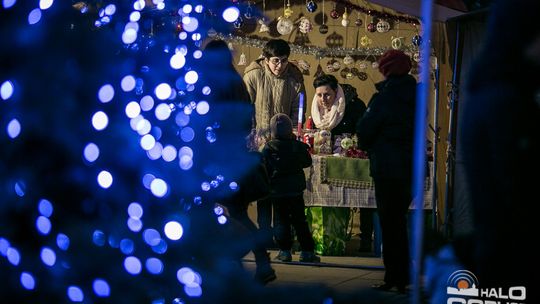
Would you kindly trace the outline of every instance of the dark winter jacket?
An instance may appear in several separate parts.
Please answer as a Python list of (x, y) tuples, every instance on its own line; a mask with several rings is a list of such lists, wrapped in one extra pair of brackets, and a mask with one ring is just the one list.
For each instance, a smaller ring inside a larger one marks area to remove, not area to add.
[(403, 179), (410, 178), (412, 173), (412, 157), (414, 126), (415, 116), (416, 82), (415, 78), (408, 74), (399, 76), (391, 76), (385, 80), (376, 84), (377, 92), (373, 96), (363, 117), (358, 121), (357, 128), (358, 141), (360, 149), (368, 152), (370, 160), (370, 173), (373, 178), (398, 178)]
[(343, 90), (346, 104), (345, 109), (344, 116), (339, 124), (331, 130), (332, 137), (346, 133), (354, 134), (357, 122), (359, 118), (363, 115), (366, 110), (366, 106), (364, 102), (359, 98), (355, 88), (348, 84), (339, 84)]
[(311, 166), (312, 160), (310, 153), (308, 152), (309, 146), (306, 144), (295, 139), (288, 139), (284, 140), (278, 139), (271, 139), (264, 147), (262, 152), (267, 168), (268, 173), (271, 179), (271, 197), (293, 196), (301, 194), (306, 187), (305, 175), (303, 169)]

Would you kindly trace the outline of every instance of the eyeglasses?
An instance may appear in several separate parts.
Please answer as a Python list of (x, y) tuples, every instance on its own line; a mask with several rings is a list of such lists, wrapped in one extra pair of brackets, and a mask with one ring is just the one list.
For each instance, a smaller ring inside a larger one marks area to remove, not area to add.
[(276, 57), (273, 57), (268, 59), (268, 61), (274, 65), (277, 65), (281, 63), (283, 65), (287, 64), (288, 62), (288, 58), (286, 57), (280, 58)]

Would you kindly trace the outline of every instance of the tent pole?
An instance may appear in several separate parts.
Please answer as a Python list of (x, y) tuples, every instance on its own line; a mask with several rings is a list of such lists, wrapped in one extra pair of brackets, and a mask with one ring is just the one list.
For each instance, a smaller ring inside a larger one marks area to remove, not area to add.
[(437, 159), (438, 155), (437, 151), (438, 147), (440, 127), (438, 126), (439, 88), (440, 70), (437, 58), (435, 56), (434, 83), (434, 105), (433, 124), (432, 131), (434, 132), (433, 151), (433, 167), (432, 172), (429, 173), (433, 175), (432, 184), (432, 197), (431, 201), (432, 209), (432, 227), (433, 231), (438, 231), (438, 220), (437, 216), (438, 212), (438, 200), (437, 173)]
[(414, 212), (414, 227), (412, 237), (413, 260), (411, 272), (412, 294), (411, 299), (411, 303), (416, 304), (421, 304), (421, 272), (424, 224), (424, 195), (426, 148), (426, 119), (427, 101), (429, 97), (430, 70), (430, 61), (431, 49), (430, 44), (432, 29), (432, 19), (433, 1), (429, 0), (422, 0), (420, 13), (424, 38), (419, 47), (420, 57), (420, 65), (423, 67), (419, 77), (419, 83), (417, 91), (417, 100), (416, 105), (413, 154), (413, 179), (412, 188)]
[(455, 107), (457, 106), (458, 96), (458, 86), (460, 50), (460, 24), (459, 20), (456, 24), (456, 35), (454, 55), (452, 82), (450, 84), (451, 88), (450, 93), (450, 98), (448, 103), (449, 111), (449, 122), (447, 142), (447, 155), (446, 166), (445, 189), (444, 214), (444, 235), (449, 238), (450, 235), (450, 218), (451, 192), (453, 189), (453, 184), (455, 157), (455, 153), (454, 140), (455, 134), (454, 130), (455, 126)]

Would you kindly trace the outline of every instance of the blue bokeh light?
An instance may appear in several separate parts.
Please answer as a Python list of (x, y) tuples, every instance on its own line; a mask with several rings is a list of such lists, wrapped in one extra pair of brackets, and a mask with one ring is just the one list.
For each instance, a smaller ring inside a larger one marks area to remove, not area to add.
[(84, 157), (87, 161), (91, 163), (95, 161), (99, 157), (100, 153), (100, 149), (99, 148), (96, 144), (91, 142), (86, 145), (83, 152)]
[(141, 112), (140, 104), (134, 101), (131, 101), (126, 105), (125, 110), (126, 116), (129, 118), (133, 118), (137, 117)]
[(169, 221), (164, 227), (164, 232), (166, 236), (170, 239), (175, 241), (180, 239), (183, 235), (183, 228), (181, 224), (175, 221)]
[(93, 243), (98, 246), (104, 246), (106, 242), (106, 238), (105, 234), (101, 231), (99, 230), (95, 230), (93, 233)]
[(6, 256), (8, 248), (10, 248), (10, 244), (8, 240), (4, 238), (0, 237), (0, 255), (2, 256)]
[(142, 264), (138, 258), (133, 256), (130, 256), (125, 258), (124, 263), (124, 267), (129, 274), (133, 275), (137, 275), (141, 272), (142, 268)]
[(140, 20), (141, 16), (141, 15), (139, 11), (135, 11), (130, 14), (129, 19), (132, 22), (136, 22)]
[(199, 23), (197, 18), (187, 16), (182, 18), (183, 29), (187, 32), (194, 32), (199, 27)]
[(149, 150), (147, 151), (147, 155), (149, 159), (154, 160), (156, 160), (162, 157), (163, 147), (161, 143), (157, 142), (156, 142), (154, 146)]
[(145, 266), (148, 272), (155, 275), (162, 273), (164, 268), (163, 262), (160, 259), (152, 257), (150, 258), (148, 258), (145, 263)]
[(47, 217), (43, 216), (39, 216), (36, 220), (36, 227), (39, 233), (43, 235), (47, 235), (50, 232), (52, 225), (50, 221)]
[(95, 294), (99, 297), (106, 297), (110, 296), (110, 287), (108, 283), (103, 279), (95, 279), (93, 283), (93, 289)]
[(150, 246), (154, 246), (158, 244), (161, 239), (160, 233), (155, 229), (151, 228), (144, 230), (143, 234), (143, 238), (146, 244), (147, 244)]
[(19, 252), (16, 248), (12, 247), (9, 247), (7, 250), (6, 255), (8, 260), (11, 264), (16, 266), (20, 263), (21, 257), (20, 253)]
[(172, 112), (170, 107), (168, 104), (164, 103), (160, 103), (156, 108), (155, 111), (155, 115), (157, 119), (162, 121), (168, 119), (170, 116)]
[(70, 240), (68, 236), (62, 233), (57, 234), (56, 243), (59, 249), (66, 251), (69, 249), (70, 244)]
[(48, 266), (53, 266), (56, 262), (56, 254), (51, 248), (47, 247), (43, 247), (40, 254), (41, 259), (44, 264)]
[(193, 71), (188, 71), (185, 75), (184, 79), (186, 83), (191, 84), (195, 84), (198, 80), (198, 74), (197, 72), (192, 70)]
[(42, 14), (41, 10), (38, 8), (36, 8), (31, 11), (28, 16), (28, 23), (31, 25), (33, 25), (37, 23), (41, 20)]
[(0, 98), (4, 99), (2, 100), (6, 100), (8, 99), (13, 95), (14, 91), (14, 86), (12, 82), (8, 80), (8, 81), (3, 82), (1, 86), (0, 87)]
[(40, 213), (40, 214), (46, 217), (50, 217), (52, 214), (54, 209), (52, 203), (49, 201), (45, 199), (41, 199), (38, 203), (38, 209)]
[(202, 294), (202, 289), (200, 285), (196, 284), (186, 284), (184, 287), (184, 291), (188, 296), (193, 297), (200, 297)]
[(222, 14), (223, 19), (227, 22), (231, 23), (237, 20), (240, 14), (240, 13), (239, 9), (235, 6), (232, 6), (225, 9)]
[(209, 182), (205, 181), (206, 182), (202, 182), (201, 185), (201, 189), (206, 192), (210, 190), (211, 188), (211, 186)]
[(141, 220), (136, 218), (130, 217), (129, 219), (128, 217), (127, 224), (128, 228), (133, 232), (138, 232), (142, 229), (143, 225), (142, 221)]
[(128, 207), (127, 211), (129, 216), (136, 219), (140, 219), (143, 215), (144, 214), (144, 210), (142, 206), (138, 203), (136, 202), (132, 202)]
[[(151, 122), (146, 119), (140, 119), (137, 123), (135, 128), (138, 134), (142, 136), (149, 133), (152, 127)], [(136, 117), (135, 119), (137, 119)]]
[(171, 92), (172, 90), (169, 84), (165, 83), (160, 83), (162, 84), (157, 85), (154, 91), (155, 96), (159, 99), (162, 100), (168, 99), (171, 95)]
[(164, 180), (157, 178), (152, 181), (150, 185), (150, 189), (153, 195), (160, 198), (165, 196), (168, 192), (169, 187), (167, 183)]
[(24, 181), (18, 180), (20, 181), (15, 182), (14, 186), (14, 190), (17, 196), (22, 197), (25, 195), (26, 191), (26, 185)]
[(130, 75), (126, 75), (121, 81), (121, 87), (123, 91), (128, 92), (132, 91), (135, 87), (136, 83), (134, 76)]
[(147, 189), (150, 189), (151, 182), (156, 178), (153, 174), (145, 174), (142, 179), (143, 186)]
[(109, 84), (106, 84), (101, 87), (98, 92), (98, 99), (103, 103), (107, 103), (111, 101), (114, 97), (115, 92), (113, 86)]
[(192, 12), (193, 8), (191, 4), (185, 4), (182, 8), (183, 13), (188, 14)]
[(54, 1), (52, 0), (40, 0), (39, 3), (39, 7), (41, 10), (45, 10), (51, 7)]
[(163, 254), (167, 252), (168, 246), (166, 241), (162, 239), (160, 239), (157, 245), (151, 247), (153, 252), (160, 254)]
[(16, 2), (16, 0), (3, 0), (3, 7), (6, 9), (11, 8)]
[(110, 16), (115, 14), (116, 10), (116, 6), (113, 4), (108, 4), (105, 8), (105, 14), (109, 15)]
[(178, 112), (178, 113), (175, 117), (175, 122), (178, 126), (183, 127), (188, 125), (190, 121), (190, 116), (183, 112)]
[(150, 134), (145, 134), (140, 140), (140, 145), (143, 149), (147, 151), (153, 148), (156, 143), (156, 141), (154, 137)]
[(195, 134), (194, 130), (190, 127), (186, 127), (181, 130), (180, 135), (181, 139), (185, 142), (190, 142), (194, 139), (195, 135)]
[(72, 302), (83, 302), (84, 300), (84, 294), (81, 288), (80, 288), (76, 286), (69, 286), (67, 292), (67, 294), (69, 298)]
[(100, 172), (97, 177), (97, 181), (100, 187), (107, 189), (112, 185), (113, 181), (113, 176), (108, 171), (104, 170)]
[(224, 225), (226, 223), (227, 223), (228, 220), (226, 216), (222, 215), (221, 215), (217, 217), (217, 220), (219, 224)]
[(33, 275), (27, 272), (22, 272), (20, 278), (21, 285), (26, 289), (29, 290), (33, 290), (35, 287), (35, 283), (36, 283), (34, 278)]
[(9, 137), (13, 139), (20, 135), (21, 131), (21, 126), (20, 122), (16, 119), (14, 118), (7, 124), (6, 131)]
[(92, 126), (98, 131), (104, 130), (107, 127), (109, 119), (108, 118), (107, 114), (102, 111), (97, 111), (92, 117)]
[(179, 165), (182, 170), (187, 170), (191, 169), (193, 165), (193, 158), (187, 155), (182, 155), (181, 157), (180, 155)]
[(162, 155), (163, 160), (167, 161), (165, 162), (170, 162), (176, 159), (177, 153), (176, 149), (175, 147), (171, 145), (168, 145), (163, 148)]
[(135, 249), (135, 245), (133, 241), (131, 239), (125, 238), (120, 241), (120, 251), (124, 254), (129, 255), (127, 254), (132, 254)]
[(142, 97), (139, 103), (143, 111), (150, 111), (154, 106), (154, 100), (152, 96), (147, 95), (143, 97)]
[(184, 55), (178, 52), (179, 53), (175, 53), (170, 59), (170, 65), (172, 68), (177, 70), (185, 66), (186, 60)]
[(140, 11), (143, 9), (144, 9), (145, 5), (146, 4), (144, 0), (138, 0), (134, 2), (133, 7), (135, 10)]
[(122, 34), (122, 39), (123, 43), (128, 44), (130, 44), (136, 41), (138, 35), (136, 30), (132, 28), (127, 28)]

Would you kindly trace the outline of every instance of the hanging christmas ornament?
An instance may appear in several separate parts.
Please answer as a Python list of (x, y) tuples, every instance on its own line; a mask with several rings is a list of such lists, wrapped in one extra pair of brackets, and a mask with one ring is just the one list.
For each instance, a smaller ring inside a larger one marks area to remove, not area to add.
[(263, 12), (263, 17), (261, 17), (258, 21), (258, 22), (260, 25), (259, 33), (260, 32), (269, 32), (269, 27), (268, 27), (266, 18), (264, 17), (266, 8), (266, 5), (265, 0), (263, 0), (263, 5), (262, 3), (263, 9), (262, 14)]
[(359, 10), (357, 14), (357, 19), (355, 20), (355, 24), (358, 28), (359, 27), (363, 25), (363, 22), (360, 15), (360, 14)]
[(371, 39), (365, 35), (361, 37), (360, 42), (361, 46), (366, 47), (372, 44), (372, 39)]
[(302, 60), (298, 60), (298, 64), (297, 64), (300, 69), (304, 75), (309, 75), (310, 64), (306, 61), (301, 59)]
[(310, 20), (306, 17), (301, 17), (299, 21), (298, 22), (298, 28), (301, 33), (306, 34), (312, 31), (313, 27), (313, 26)]
[(333, 64), (333, 67), (335, 71), (337, 71), (341, 68), (341, 64), (338, 62), (340, 61), (334, 60), (332, 64)]
[(317, 5), (313, 0), (309, 0), (306, 4), (306, 8), (308, 12), (312, 13), (316, 11), (317, 9)]
[(391, 40), (391, 47), (396, 50), (401, 49), (403, 43), (402, 40), (405, 37), (393, 37), (392, 35)]
[(377, 29), (376, 30), (376, 25), (373, 21), (371, 22), (367, 25), (367, 28), (368, 32), (372, 32), (372, 33), (376, 31)]
[(329, 61), (326, 66), (326, 71), (329, 73), (331, 73), (335, 72), (334, 66), (332, 61), (333, 59)]
[(386, 21), (382, 19), (377, 22), (376, 27), (377, 32), (381, 33), (385, 33), (389, 31), (390, 30), (390, 26), (389, 22)]
[(367, 80), (368, 76), (367, 73), (363, 72), (359, 72), (357, 75), (358, 78), (362, 81), (363, 81)]
[(416, 35), (412, 37), (412, 44), (415, 46), (419, 47), (422, 43), (422, 37), (420, 35)]
[(347, 74), (353, 74), (351, 73), (349, 68), (345, 68), (341, 70), (340, 75), (342, 78), (347, 79)]
[(327, 36), (326, 41), (326, 45), (331, 48), (335, 48), (342, 47), (344, 42), (343, 36), (339, 35), (338, 33), (334, 31), (333, 33)]
[(269, 28), (267, 24), (266, 25), (266, 20), (263, 18), (262, 18), (258, 20), (258, 22), (260, 25), (259, 33), (260, 32), (269, 32)]
[(253, 11), (251, 5), (251, 4), (248, 0), (248, 5), (246, 9), (246, 13), (245, 11), (244, 16), (246, 19), (251, 19), (253, 16)]
[(217, 31), (212, 27), (207, 31), (207, 35), (210, 37), (215, 37), (217, 35)]
[(373, 61), (371, 65), (373, 69), (378, 69), (379, 65), (379, 63), (377, 61)]
[(287, 35), (291, 33), (294, 27), (294, 25), (292, 21), (288, 18), (283, 17), (279, 17), (278, 19), (277, 28), (278, 33), (279, 33), (282, 35)]
[(238, 29), (242, 27), (244, 23), (244, 19), (243, 18), (239, 16), (233, 23), (233, 26)]
[(341, 23), (343, 27), (347, 27), (350, 23), (349, 17), (347, 11), (347, 9), (345, 9), (345, 11), (343, 15), (342, 14), (342, 19)]
[(416, 62), (420, 62), (421, 58), (420, 54), (419, 52), (415, 52), (413, 55), (412, 59)]
[(360, 61), (358, 64), (359, 69), (363, 70), (367, 69), (368, 65), (366, 61)]
[(247, 61), (246, 59), (246, 55), (243, 53), (241, 53), (240, 58), (238, 64), (240, 66), (242, 66), (246, 65)]
[(336, 8), (336, 4), (334, 4), (334, 6), (330, 13), (331, 18), (336, 19), (337, 19), (341, 16), (340, 15)]
[(319, 28), (319, 32), (324, 35), (325, 34), (328, 32), (328, 27), (325, 23), (325, 1), (323, 0), (322, 5), (322, 24)]
[(348, 66), (354, 64), (354, 59), (348, 54), (344, 57), (343, 62), (344, 64)]
[(285, 9), (284, 10), (284, 17), (287, 18), (291, 17), (293, 14), (294, 13), (290, 6), (290, 4), (289, 0), (287, 1), (287, 5)]

